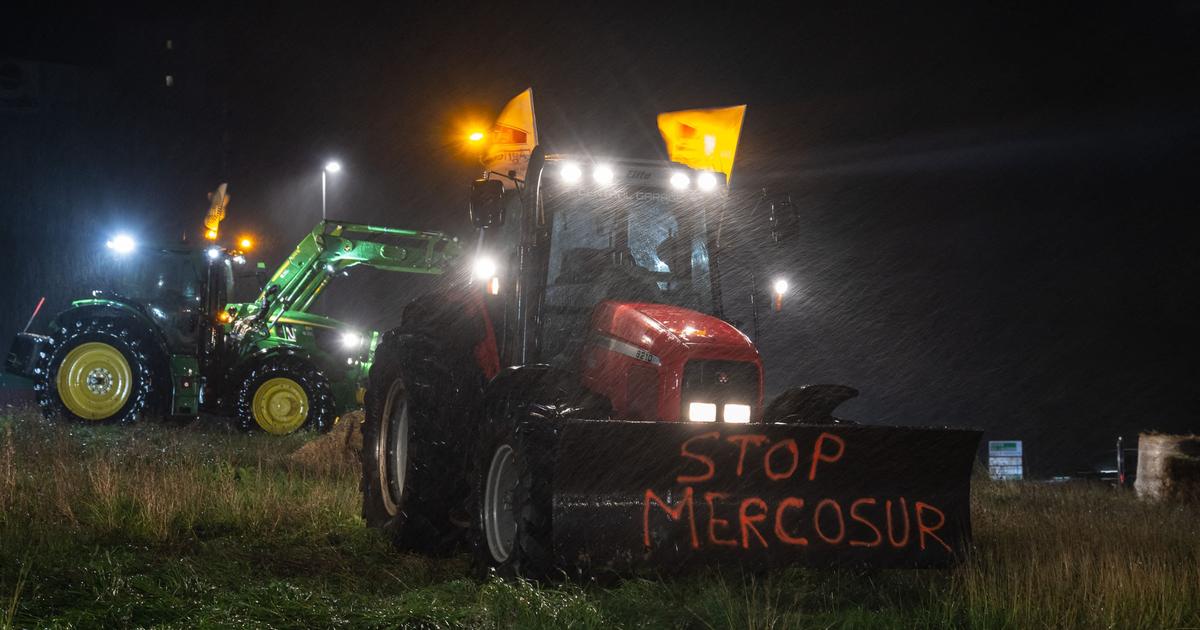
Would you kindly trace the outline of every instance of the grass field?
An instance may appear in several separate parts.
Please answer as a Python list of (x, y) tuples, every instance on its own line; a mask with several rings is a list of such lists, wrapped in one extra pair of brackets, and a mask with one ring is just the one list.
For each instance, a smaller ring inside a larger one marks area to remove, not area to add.
[(568, 583), (540, 587), (526, 582), (472, 579), (466, 559), (434, 560), (396, 553), (358, 518), (357, 471), (345, 464), (302, 465), (287, 457), (304, 441), (148, 422), (135, 427), (69, 427), (45, 422), (31, 412), (0, 412), (0, 627), (586, 627), (786, 628), (805, 627), (996, 627), (1167, 628), (1200, 627), (1200, 508), (1145, 505), (1128, 494), (1097, 486), (976, 483), (973, 509), (977, 545), (968, 563), (948, 572), (813, 570), (795, 569), (764, 575), (714, 572), (669, 580), (632, 579), (613, 585)]

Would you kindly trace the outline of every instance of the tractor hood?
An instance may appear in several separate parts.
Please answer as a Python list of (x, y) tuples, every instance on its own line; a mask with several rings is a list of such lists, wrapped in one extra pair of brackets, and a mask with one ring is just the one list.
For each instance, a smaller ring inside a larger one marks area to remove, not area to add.
[[(686, 308), (662, 304), (607, 301), (598, 306), (592, 320), (592, 332), (613, 337), (647, 351), (661, 359), (666, 354), (684, 353), (691, 354), (698, 353), (710, 358), (723, 358), (729, 360), (756, 361), (758, 353), (752, 341), (744, 334), (723, 320)], [(710, 356), (713, 352), (722, 356)]]
[(592, 314), (583, 366), (584, 381), (592, 389), (609, 397), (619, 417), (633, 419), (680, 420), (688, 382), (688, 365), (696, 366), (698, 379), (711, 371), (723, 386), (738, 390), (737, 399), (752, 405), (757, 413), (761, 408), (762, 384), (762, 363), (757, 349), (748, 337), (723, 320), (683, 307), (651, 303), (606, 301), (598, 304)]

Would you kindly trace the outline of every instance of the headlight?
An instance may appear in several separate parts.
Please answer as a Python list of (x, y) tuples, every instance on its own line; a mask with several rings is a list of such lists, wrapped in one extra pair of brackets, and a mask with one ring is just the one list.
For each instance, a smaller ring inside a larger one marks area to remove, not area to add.
[(211, 260), (216, 260), (221, 254), (221, 249), (215, 248), (210, 248), (206, 251), (207, 257)]
[(349, 350), (353, 350), (359, 348), (363, 341), (362, 335), (356, 332), (350, 331), (342, 332), (341, 339), (343, 347)]
[(614, 179), (614, 173), (611, 167), (606, 165), (599, 165), (594, 168), (593, 173), (593, 178), (596, 183), (600, 185), (608, 185), (612, 183)]
[(773, 286), (774, 291), (778, 295), (782, 295), (788, 292), (789, 284), (786, 279), (776, 279)]
[(714, 190), (718, 184), (716, 176), (710, 172), (701, 172), (697, 178), (697, 185), (699, 189), (706, 192)]
[(488, 281), (497, 275), (497, 266), (494, 260), (486, 256), (481, 256), (474, 261), (472, 272), (475, 279), (483, 281)]
[(750, 420), (751, 406), (743, 404), (726, 404), (724, 407), (724, 421), (727, 423), (748, 423)]
[(687, 174), (680, 172), (676, 172), (670, 176), (670, 184), (677, 189), (686, 189), (690, 183), (690, 179)]
[(688, 420), (702, 422), (715, 422), (716, 418), (716, 405), (712, 403), (691, 402), (689, 406)]
[(560, 170), (560, 175), (563, 181), (569, 184), (578, 182), (582, 176), (582, 172), (578, 165), (572, 162), (568, 162), (563, 164)]
[(136, 241), (130, 236), (126, 234), (119, 234), (106, 242), (106, 246), (119, 254), (127, 254), (133, 251), (136, 247)]

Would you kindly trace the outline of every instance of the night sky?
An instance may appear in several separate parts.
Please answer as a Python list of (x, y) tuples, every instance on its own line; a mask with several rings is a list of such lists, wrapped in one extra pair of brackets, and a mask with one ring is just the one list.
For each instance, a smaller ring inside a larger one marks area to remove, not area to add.
[[(699, 3), (668, 8), (601, 3), (584, 10), (540, 9), (533, 4), (368, 8), (330, 2), (317, 12), (275, 2), (173, 14), (18, 14), (0, 24), (0, 175), (4, 277), (0, 339), (18, 330), (41, 294), (53, 312), (102, 281), (104, 240), (117, 228), (159, 241), (198, 236), (207, 191), (228, 180), (233, 201), (225, 231), (259, 233), (262, 255), (273, 268), (320, 216), (320, 166), (333, 156), (345, 165), (330, 187), (330, 217), (469, 234), (465, 187), (478, 169), (457, 141), (468, 122), (487, 124), (508, 98), (533, 86), (541, 138), (551, 151), (662, 158), (654, 114), (674, 109), (749, 104), (732, 186), (748, 194), (761, 187), (790, 192), (801, 212), (803, 235), (775, 264), (791, 269), (796, 288), (783, 313), (764, 317), (759, 336), (771, 393), (805, 382), (844, 382), (863, 391), (841, 414), (867, 423), (944, 424), (984, 428), (992, 439), (1025, 439), (1029, 467), (1045, 475), (1082, 469), (1121, 434), (1133, 439), (1139, 430), (1199, 431), (1200, 419), (1195, 334), (1198, 243), (1193, 190), (1200, 131), (1200, 1), (1062, 6), (922, 8), (903, 2), (772, 13), (741, 2), (717, 11)], [(362, 326), (393, 326), (402, 305), (429, 285), (421, 280), (364, 273), (336, 286), (323, 302), (323, 311)], [(732, 318), (748, 320), (747, 297), (729, 290), (725, 299)]]

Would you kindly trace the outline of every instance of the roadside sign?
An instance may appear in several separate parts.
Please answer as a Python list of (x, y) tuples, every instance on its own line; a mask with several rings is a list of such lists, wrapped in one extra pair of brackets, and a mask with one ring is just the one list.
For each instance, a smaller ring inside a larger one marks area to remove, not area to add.
[(988, 441), (988, 464), (990, 477), (995, 480), (1018, 480), (1023, 479), (1023, 454), (1022, 441), (1016, 440), (1006, 441)]

